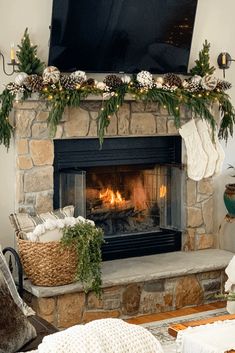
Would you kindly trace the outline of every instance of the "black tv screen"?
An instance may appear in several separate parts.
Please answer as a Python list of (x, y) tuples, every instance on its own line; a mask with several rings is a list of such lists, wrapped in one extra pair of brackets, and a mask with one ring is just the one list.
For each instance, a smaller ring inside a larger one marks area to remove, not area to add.
[(68, 72), (79, 70), (90, 72), (118, 72), (133, 73), (143, 70), (147, 70), (153, 73), (173, 72), (178, 73), (187, 73), (195, 17), (197, 4), (197, 0), (54, 0), (53, 2), (49, 59), (49, 64), (58, 67), (61, 71)]

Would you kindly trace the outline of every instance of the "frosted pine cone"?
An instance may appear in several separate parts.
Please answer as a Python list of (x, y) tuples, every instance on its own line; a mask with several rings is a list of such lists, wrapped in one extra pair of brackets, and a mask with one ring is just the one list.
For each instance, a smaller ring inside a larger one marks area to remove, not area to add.
[(188, 80), (184, 80), (182, 84), (182, 85), (184, 88), (186, 90), (190, 92), (199, 92), (201, 90), (201, 86), (199, 82), (193, 81), (190, 79)]
[(163, 76), (164, 80), (164, 84), (170, 86), (170, 87), (174, 86), (177, 87), (181, 87), (182, 85), (182, 81), (180, 77), (175, 74), (171, 73), (168, 73)]
[(106, 76), (103, 82), (110, 88), (113, 89), (115, 89), (121, 86), (123, 83), (121, 79), (121, 78), (116, 75), (109, 75), (107, 76)]
[(69, 75), (64, 74), (60, 76), (60, 82), (62, 87), (68, 90), (72, 90), (76, 88), (76, 79), (75, 79)]
[(71, 78), (75, 80), (76, 80), (76, 82), (77, 84), (81, 84), (88, 79), (87, 78), (87, 77), (85, 72), (83, 71), (78, 70), (70, 74)]
[(230, 82), (222, 80), (218, 80), (217, 84), (216, 89), (223, 91), (230, 89), (232, 86), (232, 84)]
[(10, 82), (12, 83), (9, 83), (6, 87), (8, 91), (11, 91), (9, 92), (13, 95), (19, 93), (23, 93), (25, 90), (23, 86), (17, 85), (16, 83)]
[(44, 85), (43, 83), (43, 79), (42, 77), (35, 74), (31, 75), (29, 75), (24, 81), (24, 85), (29, 91), (33, 92), (37, 92), (41, 91)]

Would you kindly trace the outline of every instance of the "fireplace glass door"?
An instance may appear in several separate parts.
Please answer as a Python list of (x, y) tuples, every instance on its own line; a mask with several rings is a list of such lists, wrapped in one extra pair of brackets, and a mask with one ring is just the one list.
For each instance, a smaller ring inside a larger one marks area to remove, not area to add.
[(182, 198), (181, 177), (182, 171), (177, 168), (157, 165), (143, 165), (92, 167), (85, 170), (80, 170), (74, 169), (61, 172), (60, 177), (60, 206), (71, 204), (75, 205), (75, 216), (81, 215), (94, 221), (96, 225), (103, 229), (106, 238), (136, 234), (142, 234), (157, 233), (162, 231), (162, 229), (175, 229), (180, 230), (182, 227), (182, 211), (181, 202)]

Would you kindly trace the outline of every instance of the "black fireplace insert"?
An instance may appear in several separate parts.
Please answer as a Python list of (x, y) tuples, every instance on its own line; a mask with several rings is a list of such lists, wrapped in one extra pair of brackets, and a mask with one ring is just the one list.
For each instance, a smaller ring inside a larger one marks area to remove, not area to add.
[(107, 138), (101, 150), (99, 148), (98, 139), (55, 140), (54, 183), (54, 207), (62, 207), (69, 204), (74, 204), (76, 216), (81, 215), (92, 220), (104, 230), (105, 240), (102, 250), (103, 260), (147, 255), (157, 253), (181, 250), (181, 232), (183, 220), (182, 207), (182, 198), (183, 172), (181, 162), (181, 138), (177, 136), (168, 136), (166, 137), (141, 137)]

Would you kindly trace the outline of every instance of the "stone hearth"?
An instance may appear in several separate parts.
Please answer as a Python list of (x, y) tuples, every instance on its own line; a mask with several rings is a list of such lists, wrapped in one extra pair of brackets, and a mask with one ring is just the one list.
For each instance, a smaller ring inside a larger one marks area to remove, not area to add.
[(193, 306), (215, 301), (215, 294), (223, 290), (225, 279), (224, 269), (234, 254), (227, 251), (215, 249), (209, 249), (192, 252), (177, 252), (104, 262), (102, 267), (103, 279), (103, 292), (100, 300), (92, 293), (85, 294), (78, 282), (66, 286), (54, 287), (40, 287), (31, 285), (27, 280), (25, 284), (25, 299), (39, 315), (60, 328), (65, 328), (79, 323), (107, 317), (126, 318), (142, 315), (169, 311), (188, 306)]
[[(47, 125), (48, 109), (45, 102), (29, 100), (25, 102), (15, 104), (15, 129), (16, 151), (16, 211), (23, 212), (37, 213), (49, 211), (53, 208), (53, 168), (54, 150), (53, 139), (51, 139)], [(186, 251), (213, 248), (215, 243), (213, 232), (213, 179), (204, 179), (198, 183), (186, 178), (185, 183), (186, 187), (184, 202), (185, 206), (186, 230), (183, 235), (182, 244), (182, 250)], [(145, 107), (143, 103), (127, 100), (116, 115), (112, 116), (106, 135), (110, 137), (177, 135), (178, 133), (174, 125), (173, 118), (169, 116), (167, 110), (159, 108), (157, 104), (150, 103)], [(87, 100), (82, 102), (80, 108), (74, 108), (66, 109), (61, 122), (57, 129), (55, 139), (97, 137), (97, 116), (102, 103), (100, 100)], [(189, 111), (182, 109), (183, 122), (192, 118)]]

